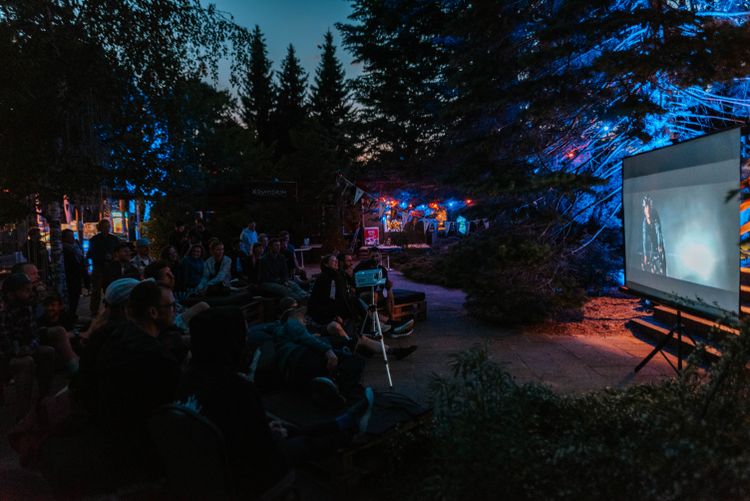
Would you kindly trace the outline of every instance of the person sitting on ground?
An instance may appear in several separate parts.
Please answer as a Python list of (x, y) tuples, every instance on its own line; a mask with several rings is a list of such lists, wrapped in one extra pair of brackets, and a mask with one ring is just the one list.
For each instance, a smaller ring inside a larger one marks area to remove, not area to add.
[[(339, 264), (336, 255), (328, 255), (323, 257), (321, 265), (321, 275), (317, 278), (308, 303), (308, 312), (313, 321), (322, 326), (326, 334), (330, 335), (335, 346), (337, 340), (342, 340), (353, 349), (370, 354), (382, 352), (381, 344), (366, 336), (350, 336), (345, 329), (345, 321), (354, 318), (353, 300), (348, 295), (346, 282), (343, 275), (339, 273)], [(405, 358), (417, 349), (416, 344), (408, 347), (393, 348), (386, 346), (387, 353), (398, 360)]]
[(245, 319), (237, 307), (222, 307), (201, 313), (192, 320), (190, 325), (192, 357), (180, 391), (181, 398), (196, 404), (199, 413), (207, 418), (221, 430), (226, 447), (229, 464), (238, 491), (256, 498), (265, 492), (265, 498), (271, 498), (269, 491), (276, 486), (287, 485), (292, 466), (330, 454), (349, 443), (353, 434), (365, 430), (372, 408), (373, 395), (370, 389), (364, 390), (367, 397), (336, 418), (302, 430), (295, 436), (278, 421), (268, 421), (261, 398), (255, 386), (244, 373), (248, 368), (245, 352)]
[(289, 296), (299, 300), (303, 300), (309, 297), (309, 293), (301, 289), (294, 281), (290, 280), (285, 258), (281, 253), (281, 243), (278, 239), (274, 239), (270, 245), (270, 252), (260, 261), (260, 275), (261, 287), (267, 292), (275, 295), (279, 297), (285, 297)]
[(147, 424), (153, 412), (161, 406), (174, 401), (180, 377), (179, 363), (161, 341), (159, 334), (173, 325), (175, 302), (172, 291), (148, 279), (140, 283), (132, 289), (128, 302), (128, 320), (117, 329), (102, 346), (97, 361), (96, 371), (99, 382), (98, 403), (94, 421), (105, 430), (114, 454), (123, 469), (116, 472), (121, 475), (132, 470), (135, 477), (159, 471), (159, 466), (155, 447), (149, 437)]
[(33, 263), (16, 263), (10, 270), (11, 274), (22, 273), (28, 277), (32, 284), (32, 297), (31, 301), (34, 317), (37, 321), (43, 314), (42, 302), (47, 293), (47, 286), (41, 279), (41, 277), (37, 268)]
[[(159, 260), (149, 265), (144, 272), (144, 279), (153, 279), (157, 284), (162, 285), (174, 291), (176, 282), (175, 277), (167, 261)], [(190, 320), (199, 313), (209, 308), (209, 305), (205, 302), (201, 301), (188, 308), (185, 307), (178, 302), (176, 304), (176, 308), (174, 325), (183, 331), (188, 332)]]
[(193, 244), (190, 248), (188, 253), (184, 256), (180, 264), (180, 272), (182, 284), (185, 291), (193, 291), (197, 289), (200, 284), (204, 269), (203, 248), (201, 244)]
[(235, 239), (232, 243), (232, 247), (230, 251), (227, 255), (231, 260), (231, 276), (233, 279), (246, 280), (246, 269), (247, 265), (246, 263), (248, 256), (240, 249), (241, 243), (240, 239)]
[(70, 313), (77, 316), (78, 307), (83, 287), (90, 288), (91, 284), (86, 261), (82, 248), (79, 242), (75, 240), (75, 233), (69, 229), (64, 229), (62, 233), (63, 259), (65, 275), (65, 279), (68, 295), (68, 301), (67, 308)]
[(50, 293), (42, 301), (44, 313), (38, 321), (39, 328), (63, 327), (68, 333), (72, 333), (75, 326), (76, 316), (67, 311), (60, 297), (57, 293)]
[(181, 259), (177, 250), (174, 246), (170, 245), (163, 249), (160, 255), (160, 260), (166, 261), (175, 277), (175, 285), (173, 290), (178, 291), (182, 290), (182, 278), (180, 272), (180, 263)]
[(105, 289), (115, 280), (122, 278), (130, 278), (141, 279), (141, 273), (135, 265), (131, 261), (131, 250), (127, 242), (121, 242), (115, 247), (114, 254), (114, 260), (105, 265), (103, 284)]
[(71, 373), (78, 369), (78, 359), (71, 346), (65, 329), (59, 326), (46, 329), (39, 329), (33, 313), (33, 293), (31, 280), (24, 273), (15, 273), (7, 277), (2, 285), (2, 295), (3, 303), (0, 309), (0, 364), (5, 365), (7, 369), (0, 372), (9, 374), (16, 382), (16, 407), (13, 417), (17, 420), (23, 418), (33, 406), (34, 380), (38, 382), (38, 399), (42, 398), (48, 394), (51, 388), (56, 353)]
[(239, 237), (240, 241), (240, 250), (247, 256), (251, 255), (252, 246), (258, 242), (258, 235), (256, 231), (256, 224), (254, 221), (250, 221), (245, 229), (244, 227)]
[(362, 388), (359, 384), (364, 366), (364, 360), (357, 356), (334, 352), (331, 344), (327, 339), (315, 336), (307, 330), (305, 315), (307, 309), (291, 297), (286, 297), (280, 304), (282, 312), (275, 336), (275, 341), (277, 363), (290, 387), (304, 391), (309, 389), (313, 390), (313, 396), (334, 404), (344, 402), (344, 397), (358, 396), (357, 391)]
[(140, 275), (143, 276), (143, 273), (146, 267), (155, 260), (150, 255), (150, 241), (146, 238), (140, 238), (136, 240), (136, 255), (131, 259), (131, 263), (137, 268)]
[(198, 286), (198, 290), (205, 290), (213, 286), (229, 287), (231, 279), (231, 259), (224, 255), (224, 244), (218, 239), (212, 239), (209, 244), (210, 255), (204, 263), (203, 273), (200, 284)]
[(261, 252), (261, 256), (265, 256), (269, 252), (270, 240), (267, 234), (263, 233), (262, 233), (258, 235), (258, 243), (260, 244)]
[(260, 272), (263, 249), (259, 243), (257, 243), (252, 246), (250, 256), (245, 260), (246, 268), (246, 273), (248, 281), (251, 285), (260, 285)]
[(127, 321), (126, 308), (132, 289), (141, 282), (132, 278), (122, 278), (112, 282), (105, 291), (104, 298), (104, 307), (92, 322), (87, 331), (81, 333), (81, 337), (84, 342), (79, 363), (79, 370), (71, 380), (70, 387), (74, 401), (78, 403), (90, 414), (95, 414), (98, 398), (98, 391), (99, 381), (97, 377), (96, 366), (98, 357), (102, 348), (116, 330)]
[(279, 233), (279, 239), (281, 243), (281, 253), (285, 257), (290, 275), (295, 276), (298, 274), (303, 274), (304, 270), (300, 266), (296, 256), (296, 248), (290, 241), (290, 233), (285, 230)]
[[(388, 277), (388, 271), (382, 264), (382, 255), (380, 251), (377, 247), (371, 247), (368, 251), (368, 259), (361, 262), (354, 268), (354, 274), (360, 271), (367, 270), (373, 270), (380, 269), (382, 276), (385, 280), (385, 284), (379, 286), (374, 289), (375, 295), (375, 299), (378, 305), (384, 305), (386, 309), (387, 319), (387, 323), (391, 328), (388, 336), (396, 338), (410, 335), (414, 323), (413, 319), (400, 322), (393, 320), (393, 314), (395, 306), (393, 291), (393, 283)], [(371, 301), (371, 297), (372, 290), (368, 288), (359, 291), (364, 297), (367, 293), (367, 302)]]
[(353, 253), (346, 251), (338, 254), (339, 268), (339, 272), (345, 280), (349, 291), (352, 296), (356, 293), (356, 286), (354, 276)]

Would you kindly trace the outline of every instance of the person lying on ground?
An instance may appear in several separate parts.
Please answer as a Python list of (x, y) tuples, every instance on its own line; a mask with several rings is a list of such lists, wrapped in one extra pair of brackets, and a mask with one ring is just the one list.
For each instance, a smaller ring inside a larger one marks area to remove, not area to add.
[(360, 402), (336, 418), (309, 428), (303, 428), (296, 434), (277, 421), (269, 422), (260, 397), (254, 385), (242, 372), (247, 369), (247, 358), (244, 353), (246, 325), (241, 312), (237, 307), (222, 307), (203, 312), (192, 319), (190, 327), (192, 351), (192, 358), (179, 392), (182, 399), (194, 403), (197, 410), (219, 428), (224, 436), (229, 463), (238, 491), (246, 495), (259, 496), (288, 478), (291, 468), (313, 459), (319, 459), (348, 444), (353, 434), (366, 428), (372, 406), (372, 392), (367, 390), (368, 399)]

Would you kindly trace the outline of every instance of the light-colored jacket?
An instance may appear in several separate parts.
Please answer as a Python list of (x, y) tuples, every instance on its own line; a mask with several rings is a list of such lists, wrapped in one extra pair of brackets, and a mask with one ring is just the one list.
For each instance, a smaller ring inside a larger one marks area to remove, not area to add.
[(204, 289), (211, 285), (222, 284), (228, 287), (230, 285), (231, 277), (231, 260), (228, 256), (224, 256), (217, 270), (216, 261), (212, 255), (204, 263), (203, 274), (198, 289)]

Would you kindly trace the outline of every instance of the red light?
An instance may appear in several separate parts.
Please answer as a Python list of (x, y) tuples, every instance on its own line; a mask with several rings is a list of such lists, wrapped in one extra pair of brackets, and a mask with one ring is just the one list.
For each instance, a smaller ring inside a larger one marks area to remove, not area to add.
[(466, 199), (465, 201), (466, 205), (471, 205), (473, 203), (472, 199)]

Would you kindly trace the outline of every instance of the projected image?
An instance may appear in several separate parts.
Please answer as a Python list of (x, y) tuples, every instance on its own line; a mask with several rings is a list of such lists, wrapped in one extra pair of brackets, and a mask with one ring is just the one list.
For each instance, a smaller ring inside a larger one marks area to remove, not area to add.
[(686, 308), (721, 319), (727, 313), (734, 315), (739, 309), (739, 199), (740, 133), (737, 128), (623, 159), (623, 196), (626, 286), (635, 293), (640, 293), (664, 303)]
[(642, 198), (643, 221), (642, 224), (642, 270), (652, 273), (662, 275), (666, 274), (666, 259), (661, 222), (658, 212), (654, 207), (652, 198), (648, 195)]

